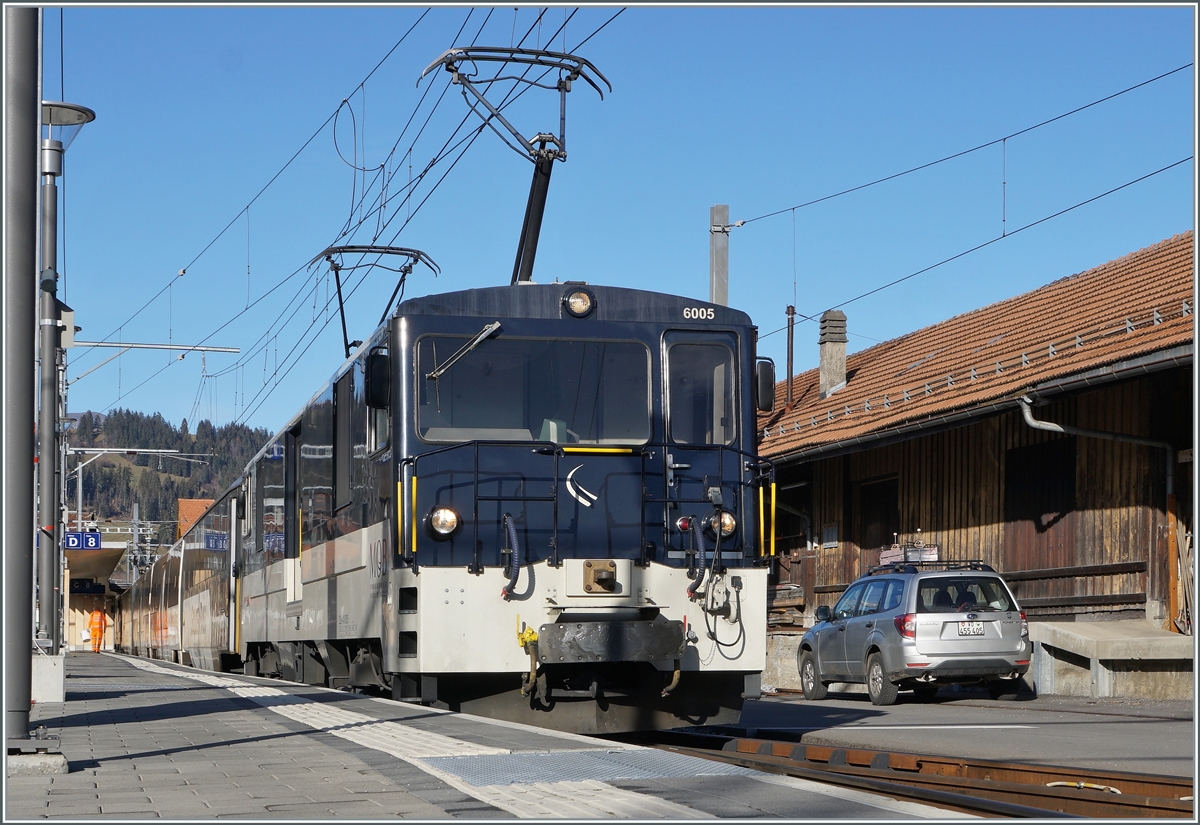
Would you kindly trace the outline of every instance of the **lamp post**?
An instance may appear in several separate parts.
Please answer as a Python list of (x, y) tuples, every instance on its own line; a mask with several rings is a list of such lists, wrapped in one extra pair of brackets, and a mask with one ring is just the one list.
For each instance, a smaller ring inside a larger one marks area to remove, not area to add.
[(58, 439), (60, 311), (57, 296), (57, 234), (58, 195), (56, 181), (63, 171), (63, 154), (83, 125), (95, 119), (94, 111), (75, 104), (42, 101), (41, 186), (41, 244), (39, 339), (40, 374), (39, 379), (38, 450), (38, 587), (39, 617), (37, 638), (48, 642), (51, 652), (57, 654), (62, 643), (59, 618), (61, 575), (60, 549), (61, 533), (57, 469)]

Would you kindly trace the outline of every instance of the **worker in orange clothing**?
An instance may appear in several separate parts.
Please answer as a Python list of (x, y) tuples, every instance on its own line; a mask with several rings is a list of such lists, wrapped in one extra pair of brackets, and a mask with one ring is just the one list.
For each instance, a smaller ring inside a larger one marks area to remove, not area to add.
[(97, 608), (91, 613), (88, 625), (91, 636), (92, 646), (93, 652), (100, 652), (103, 643), (107, 622), (107, 615), (103, 609)]

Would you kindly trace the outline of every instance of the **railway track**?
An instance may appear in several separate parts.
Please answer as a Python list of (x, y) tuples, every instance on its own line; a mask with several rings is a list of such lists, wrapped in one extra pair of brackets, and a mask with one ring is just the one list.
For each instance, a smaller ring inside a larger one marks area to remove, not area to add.
[(1193, 787), (1191, 778), (949, 757), (800, 744), (796, 742), (672, 731), (644, 735), (640, 741), (660, 748), (780, 774), (911, 799), (959, 811), (990, 816), (1046, 818), (1051, 817), (1130, 818), (1160, 817), (1193, 819)]

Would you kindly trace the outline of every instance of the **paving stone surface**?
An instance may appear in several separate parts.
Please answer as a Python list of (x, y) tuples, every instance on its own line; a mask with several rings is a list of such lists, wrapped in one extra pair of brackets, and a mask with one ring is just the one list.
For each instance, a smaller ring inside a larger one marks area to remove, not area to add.
[(414, 767), (417, 794), (349, 752), (355, 747), (272, 712), (253, 701), (188, 678), (144, 672), (115, 656), (80, 653), (67, 656), (66, 703), (35, 705), (30, 723), (47, 725), (69, 762), (70, 773), (51, 776), (15, 776), (6, 778), (5, 819), (217, 819), (221, 818), (322, 819), (446, 818), (451, 815), (422, 797), (434, 787), (448, 799), (481, 804)]
[[(717, 776), (726, 767), (697, 759), (683, 771), (666, 763), (692, 757), (669, 756), (623, 745), (313, 687), (251, 677), (214, 674), (171, 664), (84, 652), (66, 656), (66, 702), (34, 706), (30, 720), (58, 736), (70, 773), (6, 777), (4, 820), (313, 820), (454, 819), (481, 821), (502, 818), (576, 819), (732, 819), (775, 818), (886, 819), (934, 816), (942, 812), (913, 805), (904, 807), (777, 781), (751, 771)], [(593, 763), (606, 765), (608, 781), (597, 780)]]

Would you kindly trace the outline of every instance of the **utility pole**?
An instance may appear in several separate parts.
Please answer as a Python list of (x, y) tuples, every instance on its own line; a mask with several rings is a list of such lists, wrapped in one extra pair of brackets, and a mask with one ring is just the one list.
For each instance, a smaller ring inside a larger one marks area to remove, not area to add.
[(743, 226), (746, 222), (742, 219), (729, 224), (729, 205), (715, 205), (710, 208), (710, 303), (728, 306), (728, 257), (729, 233), (731, 229)]
[(38, 458), (38, 640), (49, 640), (51, 654), (57, 654), (57, 600), (61, 576), (57, 574), (57, 542), (60, 531), (55, 530), (58, 512), (57, 467), (58, 394), (57, 389), (58, 352), (57, 261), (57, 178), (62, 172), (62, 146), (60, 141), (44, 140), (41, 153), (42, 173), (41, 199), (42, 235), (40, 288)]
[(728, 262), (729, 240), (729, 205), (715, 205), (710, 208), (710, 303), (728, 306)]
[(38, 171), (39, 75), (39, 11), (36, 7), (4, 7), (4, 210), (5, 232), (3, 356), (3, 453), (0, 457), (3, 476), (3, 543), (5, 582), (5, 732), (8, 755), (21, 752), (29, 741), (29, 713), (31, 696), (32, 593), (33, 462), (34, 402), (33, 390), (35, 289), (29, 278), (36, 273), (36, 176)]
[(46, 640), (53, 655), (58, 655), (61, 639), (59, 616), (62, 573), (60, 557), (61, 522), (58, 439), (61, 397), (59, 390), (61, 311), (70, 311), (57, 298), (57, 232), (58, 196), (56, 179), (63, 174), (63, 153), (83, 125), (95, 119), (93, 110), (75, 104), (43, 101), (41, 107), (41, 123), (47, 135), (41, 143), (41, 235), (42, 239), (40, 285), (40, 398), (38, 424), (39, 455), (38, 460), (39, 513), (38, 518), (39, 617), (38, 640)]
[(794, 335), (795, 309), (794, 305), (788, 305), (786, 309), (787, 321), (787, 377), (786, 400), (785, 410), (790, 411), (793, 404), (793, 349)]

